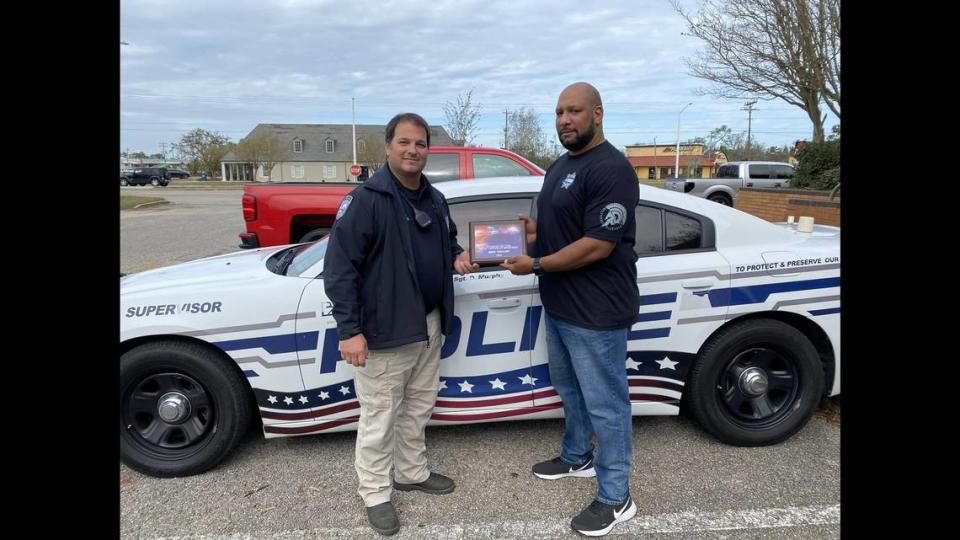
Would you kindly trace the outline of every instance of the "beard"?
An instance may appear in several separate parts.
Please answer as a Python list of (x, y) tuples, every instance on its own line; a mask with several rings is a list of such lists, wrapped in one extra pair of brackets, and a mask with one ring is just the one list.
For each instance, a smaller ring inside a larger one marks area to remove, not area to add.
[(595, 128), (591, 125), (588, 129), (582, 133), (578, 132), (575, 138), (571, 141), (567, 142), (560, 138), (561, 143), (568, 151), (577, 151), (585, 147), (593, 138), (595, 134)]

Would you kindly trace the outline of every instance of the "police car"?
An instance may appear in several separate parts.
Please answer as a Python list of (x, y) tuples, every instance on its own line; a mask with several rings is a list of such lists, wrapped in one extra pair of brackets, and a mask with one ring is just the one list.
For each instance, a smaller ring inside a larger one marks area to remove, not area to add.
[[(812, 232), (798, 232), (795, 225), (770, 223), (738, 210), (676, 192), (640, 185), (636, 241), (640, 310), (628, 335), (628, 351), (624, 361), (634, 415), (678, 415), (682, 404), (707, 431), (727, 444), (754, 446), (782, 442), (806, 424), (822, 396), (840, 393), (840, 270), (839, 227), (815, 226)], [(207, 470), (226, 457), (250, 425), (258, 420), (266, 438), (355, 430), (359, 413), (351, 366), (340, 360), (335, 324), (322, 282), (326, 239), (315, 242), (232, 253), (130, 275), (121, 278), (120, 345), (121, 457), (128, 466), (155, 476), (191, 475)], [(495, 265), (465, 276), (454, 275), (455, 311), (451, 332), (442, 345), (439, 394), (430, 424), (436, 425), (561, 417), (561, 400), (550, 383), (542, 308), (535, 275), (517, 276)], [(470, 221), (512, 219), (519, 213), (534, 216), (542, 177), (521, 177), (435, 184), (446, 195), (464, 247)]]

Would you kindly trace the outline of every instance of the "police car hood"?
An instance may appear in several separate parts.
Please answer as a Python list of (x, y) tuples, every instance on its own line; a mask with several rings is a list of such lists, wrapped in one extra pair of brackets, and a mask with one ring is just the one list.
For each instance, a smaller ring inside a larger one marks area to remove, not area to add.
[(120, 279), (121, 295), (151, 292), (165, 289), (199, 287), (207, 290), (227, 286), (234, 286), (241, 282), (258, 280), (273, 274), (266, 267), (266, 260), (272, 255), (290, 246), (276, 246), (250, 251), (240, 251), (201, 259), (129, 275)]

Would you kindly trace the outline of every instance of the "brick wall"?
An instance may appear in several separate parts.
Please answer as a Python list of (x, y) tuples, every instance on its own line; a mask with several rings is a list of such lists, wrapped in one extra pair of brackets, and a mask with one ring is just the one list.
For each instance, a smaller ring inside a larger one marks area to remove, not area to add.
[(788, 215), (793, 215), (796, 221), (801, 215), (813, 217), (816, 224), (840, 226), (840, 198), (836, 197), (830, 202), (828, 191), (822, 191), (782, 189), (744, 188), (739, 191), (734, 207), (740, 210), (772, 222), (781, 222), (786, 221)]

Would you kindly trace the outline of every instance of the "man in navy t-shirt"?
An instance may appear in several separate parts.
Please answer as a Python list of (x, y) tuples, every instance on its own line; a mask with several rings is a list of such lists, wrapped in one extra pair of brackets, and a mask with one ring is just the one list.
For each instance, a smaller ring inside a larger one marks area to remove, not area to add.
[[(527, 240), (533, 254), (508, 258), (502, 265), (517, 275), (536, 273), (539, 277), (540, 294), (545, 311), (550, 380), (562, 400), (566, 420), (560, 456), (534, 465), (532, 471), (538, 477), (551, 480), (567, 477), (598, 477), (597, 498), (570, 522), (574, 530), (592, 536), (606, 535), (615, 524), (633, 518), (637, 509), (629, 493), (632, 433), (631, 410), (625, 363), (627, 334), (639, 311), (639, 294), (636, 282), (635, 211), (639, 197), (638, 178), (624, 155), (605, 140), (602, 129), (603, 109), (598, 90), (582, 81), (569, 86), (560, 94), (556, 109), (556, 127), (560, 142), (569, 150), (548, 168), (537, 206), (537, 223), (525, 216)], [(591, 437), (595, 434), (600, 447), (595, 456)]]

